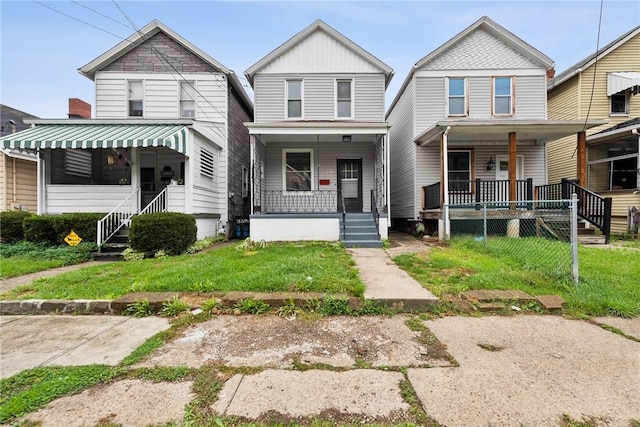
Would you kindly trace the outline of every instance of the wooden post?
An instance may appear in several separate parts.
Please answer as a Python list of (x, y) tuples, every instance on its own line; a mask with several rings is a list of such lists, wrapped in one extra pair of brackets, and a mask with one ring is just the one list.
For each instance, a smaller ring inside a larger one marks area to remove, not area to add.
[[(509, 201), (515, 201), (517, 197), (516, 171), (517, 169), (516, 146), (516, 132), (510, 132), (508, 138), (508, 166), (509, 188)], [(516, 204), (511, 202), (510, 209), (516, 209)]]
[(586, 188), (587, 182), (586, 161), (586, 134), (583, 130), (577, 134), (577, 178), (581, 187)]

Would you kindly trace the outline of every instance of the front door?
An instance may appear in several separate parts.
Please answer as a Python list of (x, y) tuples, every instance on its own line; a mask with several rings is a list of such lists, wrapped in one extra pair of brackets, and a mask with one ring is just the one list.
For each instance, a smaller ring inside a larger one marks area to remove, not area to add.
[(141, 201), (141, 209), (147, 206), (147, 204), (151, 202), (159, 192), (158, 188), (159, 188), (156, 171), (156, 155), (155, 151), (141, 151), (139, 160), (140, 166), (140, 179)]
[[(362, 212), (363, 207), (362, 198), (362, 159), (340, 159), (337, 161), (338, 179), (337, 187), (344, 199), (344, 207), (347, 212)], [(342, 207), (341, 199), (339, 200), (340, 210)]]
[[(509, 161), (508, 156), (500, 156), (496, 156), (496, 180), (501, 181), (509, 181)], [(508, 184), (503, 187), (498, 187), (495, 197), (496, 201), (505, 201), (509, 200), (509, 195)], [(523, 156), (518, 155), (516, 158), (516, 180), (522, 180), (524, 175), (523, 170)], [(525, 194), (517, 194), (518, 199), (524, 198)]]

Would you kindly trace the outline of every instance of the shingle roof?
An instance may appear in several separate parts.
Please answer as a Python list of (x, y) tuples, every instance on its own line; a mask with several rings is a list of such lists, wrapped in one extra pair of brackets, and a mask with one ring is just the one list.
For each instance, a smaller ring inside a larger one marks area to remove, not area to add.
[(9, 120), (13, 120), (15, 123), (15, 132), (20, 132), (18, 131), (25, 130), (31, 126), (23, 122), (24, 119), (34, 119), (39, 117), (33, 115), (13, 108), (3, 104), (0, 104), (0, 121), (1, 125), (0, 136), (4, 136), (12, 133), (12, 129), (8, 125)]

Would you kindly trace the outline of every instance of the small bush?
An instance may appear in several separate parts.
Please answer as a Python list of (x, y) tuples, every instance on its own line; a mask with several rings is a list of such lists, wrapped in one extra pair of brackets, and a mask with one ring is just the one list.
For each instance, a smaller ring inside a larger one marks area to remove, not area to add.
[(72, 230), (85, 242), (96, 242), (97, 238), (97, 222), (104, 217), (104, 214), (96, 213), (71, 213), (69, 214), (56, 215), (52, 217), (53, 227), (57, 235), (58, 243), (63, 243), (65, 238), (70, 232)]
[(131, 247), (136, 251), (152, 254), (162, 251), (171, 256), (183, 253), (196, 241), (197, 229), (195, 218), (187, 214), (168, 212), (145, 214), (133, 217), (129, 235)]
[(9, 211), (0, 213), (0, 241), (7, 243), (12, 243), (24, 240), (23, 222), (25, 218), (33, 215), (32, 213), (21, 211)]
[(53, 216), (43, 215), (34, 215), (25, 218), (23, 224), (24, 236), (25, 240), (35, 243), (47, 243), (53, 245), (57, 245), (58, 243), (57, 235), (53, 223)]
[(126, 261), (132, 261), (141, 260), (145, 258), (145, 256), (144, 252), (137, 252), (130, 248), (126, 248), (122, 253), (123, 259)]

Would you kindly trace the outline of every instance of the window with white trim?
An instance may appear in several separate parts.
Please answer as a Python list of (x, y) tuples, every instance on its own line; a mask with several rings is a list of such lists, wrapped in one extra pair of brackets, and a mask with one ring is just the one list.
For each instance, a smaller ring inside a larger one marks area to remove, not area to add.
[(462, 150), (458, 151), (454, 150), (450, 150), (447, 154), (448, 168), (449, 191), (464, 192), (470, 191), (471, 187), (471, 152), (467, 150)]
[(314, 177), (313, 164), (313, 149), (287, 149), (283, 151), (283, 190), (288, 192), (303, 191), (311, 191), (313, 188)]
[(303, 89), (302, 80), (286, 80), (286, 97), (287, 101), (286, 108), (286, 118), (302, 118), (303, 114), (303, 101), (302, 97)]
[(200, 175), (204, 178), (214, 180), (215, 176), (215, 157), (214, 153), (203, 148), (200, 148)]
[(616, 94), (611, 95), (610, 100), (610, 115), (629, 115), (629, 91), (624, 91)]
[(179, 98), (180, 118), (195, 118), (196, 102), (196, 98), (197, 94), (194, 81), (184, 81), (180, 83), (180, 93)]
[(127, 83), (128, 115), (130, 117), (143, 117), (143, 108), (144, 88), (142, 80), (129, 80)]
[(336, 80), (336, 117), (341, 118), (353, 118), (353, 80), (349, 79), (350, 80)]
[(447, 103), (448, 101), (447, 112), (448, 116), (467, 116), (466, 87), (466, 78), (447, 78), (447, 85), (448, 94)]
[(513, 93), (513, 81), (512, 77), (494, 77), (493, 82), (493, 115), (500, 116), (513, 115), (514, 110)]

